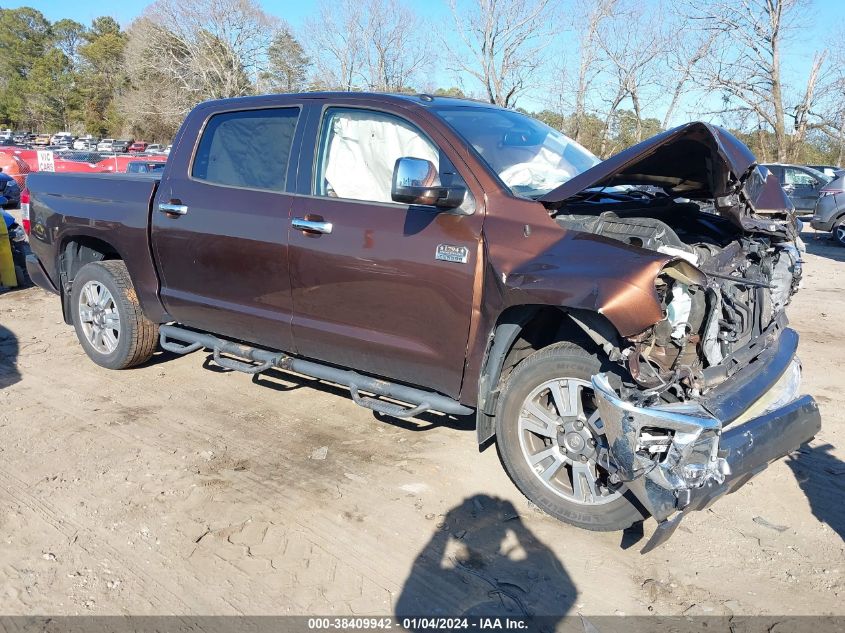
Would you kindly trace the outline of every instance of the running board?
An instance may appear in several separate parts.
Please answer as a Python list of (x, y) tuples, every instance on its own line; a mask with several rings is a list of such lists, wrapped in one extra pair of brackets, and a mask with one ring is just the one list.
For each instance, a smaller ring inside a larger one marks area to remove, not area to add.
[[(455, 415), (469, 415), (475, 411), (444, 395), (393, 383), (359, 374), (355, 372), (293, 357), (283, 353), (270, 351), (236, 343), (208, 334), (194, 331), (171, 325), (161, 325), (160, 330), (160, 344), (164, 350), (178, 354), (187, 354), (203, 349), (212, 350), (215, 364), (226, 369), (251, 374), (257, 374), (272, 368), (290, 371), (347, 387), (354, 402), (361, 406), (386, 415), (400, 418), (411, 417), (430, 410)], [(407, 403), (406, 406), (360, 395), (361, 391)], [(223, 357), (223, 353), (237, 358)]]

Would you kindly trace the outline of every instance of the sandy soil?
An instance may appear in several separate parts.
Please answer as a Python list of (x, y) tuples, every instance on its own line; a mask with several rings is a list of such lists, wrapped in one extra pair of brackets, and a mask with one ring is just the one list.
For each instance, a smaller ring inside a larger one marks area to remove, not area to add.
[(822, 432), (810, 446), (777, 463), (736, 494), (686, 519), (670, 542), (648, 555), (639, 555), (638, 534), (594, 534), (561, 524), (532, 509), (504, 475), (494, 449), (478, 454), (471, 423), (432, 415), (401, 423), (356, 407), (342, 389), (278, 373), (257, 378), (217, 370), (201, 352), (183, 358), (160, 354), (142, 368), (113, 373), (89, 363), (70, 328), (62, 323), (58, 300), (37, 289), (7, 292), (0, 302), (0, 614), (392, 614), (422, 603), (447, 614), (497, 606), (505, 612), (543, 614), (845, 614), (845, 504), (845, 413), (843, 339), (845, 249), (809, 234), (805, 284), (789, 313), (800, 334), (806, 391), (817, 396), (825, 420)]

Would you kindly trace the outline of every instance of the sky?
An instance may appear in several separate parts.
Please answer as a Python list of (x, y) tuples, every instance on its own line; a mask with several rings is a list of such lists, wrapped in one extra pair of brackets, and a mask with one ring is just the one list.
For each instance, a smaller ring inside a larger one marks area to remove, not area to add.
[[(799, 86), (808, 73), (815, 50), (837, 30), (845, 29), (845, 0), (806, 0), (808, 5), (804, 19), (806, 24), (788, 44), (784, 55), (783, 76), (787, 89), (793, 81)], [(111, 15), (125, 27), (149, 5), (153, 0), (114, 0), (107, 2), (100, 0), (41, 0), (17, 1), (0, 0), (0, 6), (7, 8), (30, 6), (39, 10), (52, 21), (68, 17), (89, 25), (93, 18), (103, 15)], [(268, 13), (284, 19), (296, 29), (302, 25), (306, 17), (316, 13), (318, 0), (257, 0)], [(447, 26), (451, 18), (447, 0), (404, 0), (419, 13)], [(540, 95), (535, 93), (523, 98), (518, 104), (530, 109), (542, 109), (545, 105)], [(693, 104), (686, 104), (677, 115), (683, 119), (696, 116), (695, 107), (701, 108), (701, 101)], [(457, 83), (443, 70), (435, 80), (436, 84), (446, 86)], [(466, 88), (471, 90), (477, 87), (467, 83)]]

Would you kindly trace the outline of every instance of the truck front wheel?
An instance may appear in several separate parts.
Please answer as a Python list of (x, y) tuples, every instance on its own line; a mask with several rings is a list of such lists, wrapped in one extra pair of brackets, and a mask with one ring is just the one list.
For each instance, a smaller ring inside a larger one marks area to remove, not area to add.
[(599, 464), (599, 457), (608, 446), (590, 381), (593, 374), (602, 371), (602, 364), (597, 356), (573, 343), (561, 342), (537, 351), (519, 364), (506, 380), (499, 401), (496, 419), (497, 445), (502, 463), (514, 483), (526, 497), (550, 515), (578, 527), (596, 531), (623, 530), (646, 516), (624, 486), (610, 484), (608, 471)]
[(80, 269), (73, 281), (71, 300), (72, 318), (77, 336), (87, 355), (98, 365), (111, 369), (124, 369), (143, 363), (151, 357), (156, 348), (158, 340), (158, 326), (143, 315), (125, 264), (118, 259), (86, 264)]

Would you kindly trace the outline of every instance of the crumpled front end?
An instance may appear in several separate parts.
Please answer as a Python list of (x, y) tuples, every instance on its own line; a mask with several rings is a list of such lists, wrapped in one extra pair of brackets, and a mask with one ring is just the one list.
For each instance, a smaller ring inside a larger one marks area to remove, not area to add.
[(651, 406), (637, 406), (619, 396), (611, 386), (606, 373), (594, 376), (592, 382), (612, 458), (617, 470), (610, 477), (615, 484), (625, 482), (644, 503), (656, 520), (664, 520), (676, 510), (677, 502), (675, 492), (697, 487), (711, 479), (721, 483), (730, 471), (725, 461), (718, 456), (719, 437), (722, 431), (722, 423), (697, 403), (674, 403)]
[[(559, 274), (566, 292), (561, 301), (571, 318), (619, 369), (593, 377), (592, 383), (608, 449), (598, 465), (608, 472), (609, 484), (627, 487), (660, 524), (646, 551), (668, 537), (686, 511), (703, 508), (718, 497), (737, 488), (771, 462), (811, 439), (821, 426), (818, 411), (811, 397), (799, 397), (800, 365), (796, 357), (798, 335), (787, 327), (786, 307), (802, 282), (802, 246), (792, 205), (772, 174), (758, 164), (750, 150), (726, 130), (703, 123), (690, 123), (646, 140), (587, 170), (540, 198), (556, 222), (567, 231), (561, 247), (586, 239), (605, 244), (604, 250), (582, 254), (581, 266), (574, 265), (563, 247), (550, 252), (548, 264), (540, 257), (529, 275), (517, 276), (520, 290), (537, 288), (537, 278), (568, 269), (586, 279), (591, 268), (595, 282), (591, 303), (572, 292), (573, 283)], [(624, 260), (625, 272), (616, 276), (624, 283), (612, 284), (607, 259)], [(606, 247), (614, 241), (626, 255), (613, 258)], [(585, 318), (583, 311), (592, 303), (598, 315)]]
[[(638, 405), (623, 397), (612, 387), (606, 373), (593, 376), (592, 384), (609, 446), (611, 480), (628, 488), (659, 523), (657, 531), (642, 551), (650, 551), (669, 538), (686, 511), (705, 509), (718, 498), (737, 489), (769, 464), (813, 437), (821, 427), (820, 416), (815, 401), (809, 396), (799, 397), (801, 366), (794, 354), (797, 337), (792, 330), (786, 330), (775, 348), (761, 360), (761, 365), (745, 369), (745, 375), (738, 375), (728, 404), (717, 396), (696, 401), (647, 405)], [(741, 411), (740, 417), (729, 418)]]

